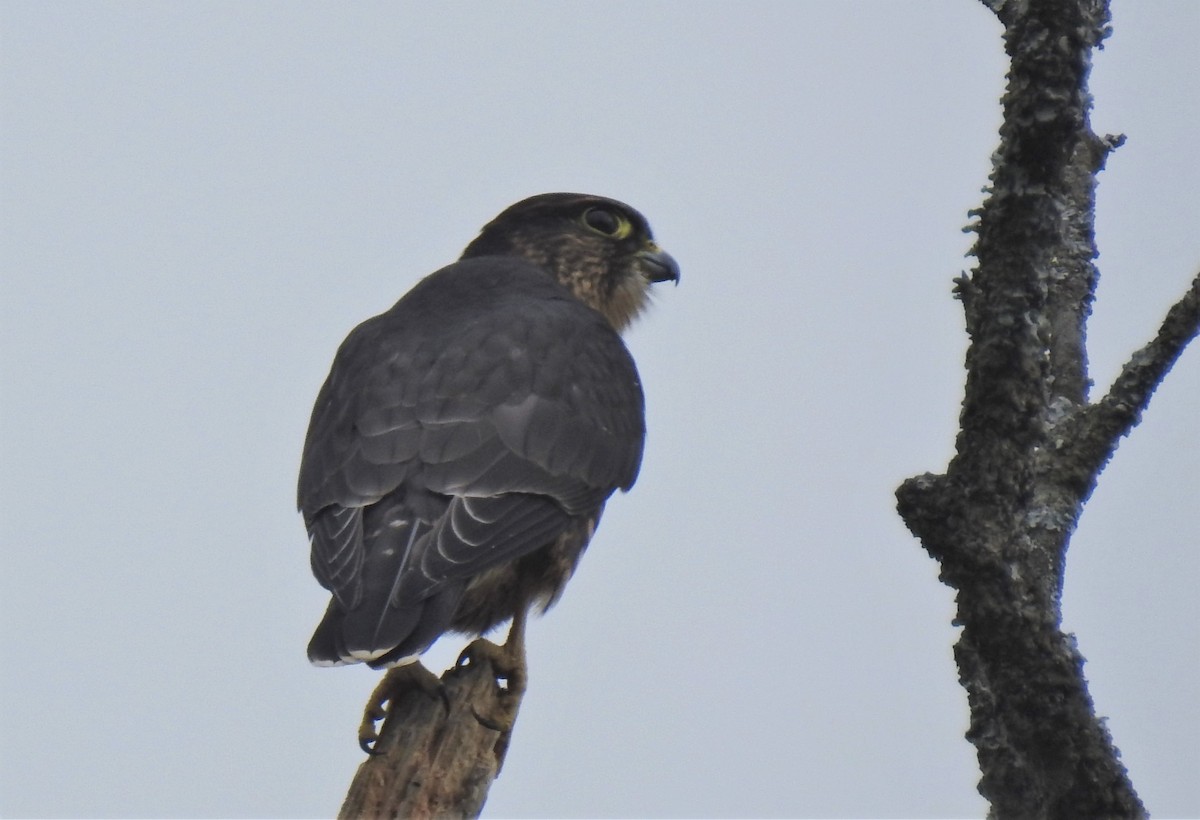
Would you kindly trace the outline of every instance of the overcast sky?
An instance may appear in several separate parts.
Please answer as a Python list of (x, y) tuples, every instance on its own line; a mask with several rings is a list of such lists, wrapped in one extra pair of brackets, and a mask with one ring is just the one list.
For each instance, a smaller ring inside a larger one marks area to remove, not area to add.
[[(979, 205), (996, 139), (1005, 65), (998, 22), (974, 0), (814, 3), (8, 3), (0, 4), (2, 333), (0, 811), (4, 816), (319, 817), (335, 814), (360, 758), (354, 730), (378, 672), (309, 667), (304, 648), (328, 597), (312, 578), (293, 486), (311, 405), (340, 341), (356, 323), (387, 308), (421, 276), (453, 260), (483, 224), (514, 200), (555, 189), (616, 196), (642, 210), (684, 274), (627, 337), (647, 391), (649, 436), (639, 485), (614, 500), (561, 604), (529, 628), (530, 688), (486, 816), (980, 816), (985, 810), (952, 653), (952, 594), (894, 512), (893, 489), (908, 475), (944, 468), (955, 436), (966, 337), (950, 280), (968, 266), (967, 210)], [(1200, 349), (1188, 350), (1102, 478), (1070, 548), (1064, 605), (1097, 701), (1147, 808), (1158, 817), (1200, 816), (1200, 431)], [(1103, 390), (1200, 269), (1200, 56), (1200, 2), (1116, 0), (1113, 37), (1095, 65), (1096, 130), (1129, 135), (1100, 179), (1098, 233), (1102, 277), (1089, 337), (1094, 379)], [(426, 657), (439, 673), (466, 642), (451, 636)]]

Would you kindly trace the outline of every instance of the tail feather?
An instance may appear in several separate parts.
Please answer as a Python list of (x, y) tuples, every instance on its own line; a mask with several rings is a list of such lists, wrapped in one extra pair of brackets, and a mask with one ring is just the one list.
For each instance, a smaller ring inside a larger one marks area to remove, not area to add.
[(392, 665), (408, 657), (421, 654), (446, 630), (465, 589), (466, 582), (444, 583), (419, 595), (410, 595), (399, 598), (394, 594), (401, 578), (414, 570), (406, 565), (414, 554), (415, 540), (430, 529), (399, 502), (387, 509), (377, 510), (364, 535), (366, 546), (360, 581), (362, 592), (355, 606), (347, 607), (336, 598), (332, 600), (309, 645), (308, 658), (315, 664), (325, 666), (366, 662), (375, 667)]

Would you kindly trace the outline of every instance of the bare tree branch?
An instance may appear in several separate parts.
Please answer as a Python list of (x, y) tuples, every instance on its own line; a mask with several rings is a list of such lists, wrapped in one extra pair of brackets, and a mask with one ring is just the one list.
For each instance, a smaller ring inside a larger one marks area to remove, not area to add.
[(954, 653), (972, 714), (968, 738), (976, 745), (982, 776), (979, 788), (997, 817), (1142, 817), (1145, 813), (1103, 723), (1095, 716), (1074, 637), (1062, 631), (1060, 601), (1068, 542), (1086, 500), (1120, 436), (1126, 434), (1200, 322), (1200, 279), (1168, 316), (1157, 339), (1132, 358), (1106, 398), (1089, 406), (1085, 329), (1096, 286), (1094, 227), (1095, 176), (1122, 137), (1098, 137), (1090, 130), (1087, 79), (1092, 51), (1108, 33), (1108, 0), (982, 0), (1003, 21), (1005, 47), (1011, 61), (1001, 130), (987, 200), (975, 215), (977, 265), (971, 276), (955, 281), (971, 341), (966, 357), (967, 379), (955, 456), (944, 474), (912, 477), (897, 490), (898, 512), (940, 566), (941, 580), (958, 590), (956, 623), (963, 629)]
[(1163, 380), (1186, 346), (1200, 332), (1200, 273), (1187, 292), (1169, 311), (1155, 338), (1132, 356), (1113, 383), (1107, 394), (1097, 403), (1084, 409), (1077, 422), (1078, 429), (1072, 431), (1077, 439), (1078, 458), (1096, 475), (1101, 471), (1117, 447), (1120, 438), (1128, 434), (1139, 421), (1154, 391)]

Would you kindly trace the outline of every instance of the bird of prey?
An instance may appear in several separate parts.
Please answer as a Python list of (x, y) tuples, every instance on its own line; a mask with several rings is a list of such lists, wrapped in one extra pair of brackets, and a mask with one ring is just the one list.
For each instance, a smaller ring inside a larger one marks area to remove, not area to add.
[[(311, 570), (333, 597), (308, 647), (309, 660), (318, 665), (368, 664), (377, 669), (411, 664), (444, 632), (481, 634), (510, 619), (509, 682), (523, 682), (523, 624), (532, 605), (545, 610), (557, 599), (580, 558), (613, 491), (630, 489), (639, 471), (645, 433), (643, 392), (633, 360), (619, 335), (648, 303), (650, 284), (679, 279), (676, 260), (656, 245), (644, 216), (622, 202), (591, 195), (557, 193), (535, 196), (512, 205), (484, 227), (458, 261), (424, 278), (389, 310), (358, 325), (341, 345), (316, 401), (304, 445), (297, 498), (311, 542)], [(376, 691), (359, 739), (369, 752), (385, 693)]]

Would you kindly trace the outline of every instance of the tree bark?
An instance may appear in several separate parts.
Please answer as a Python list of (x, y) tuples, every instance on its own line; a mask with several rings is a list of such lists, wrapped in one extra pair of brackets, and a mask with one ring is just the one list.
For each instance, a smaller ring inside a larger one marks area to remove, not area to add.
[(1156, 339), (1135, 355), (1102, 401), (1089, 404), (1085, 330), (1097, 280), (1093, 231), (1095, 176), (1122, 137), (1098, 137), (1090, 130), (1087, 80), (1092, 51), (1108, 33), (1108, 0), (982, 0), (1001, 19), (1010, 66), (1003, 119), (988, 195), (976, 218), (975, 270), (956, 282), (970, 340), (966, 360), (967, 378), (955, 455), (944, 474), (912, 477), (897, 490), (899, 514), (940, 566), (940, 579), (957, 590), (957, 624), (963, 628), (954, 653), (972, 715), (967, 736), (976, 747), (981, 770), (980, 793), (990, 801), (994, 818), (1146, 816), (1104, 724), (1095, 716), (1074, 637), (1062, 631), (1060, 599), (1068, 543), (1086, 500), (1121, 437), (1136, 423), (1152, 392), (1200, 325), (1200, 275), (1168, 316)]
[(472, 653), (469, 665), (456, 665), (441, 676), (444, 698), (408, 686), (393, 699), (373, 754), (360, 765), (339, 814), (339, 819), (378, 818), (477, 817), (482, 809), (491, 784), (500, 772), (524, 687), (503, 687), (490, 659)]

